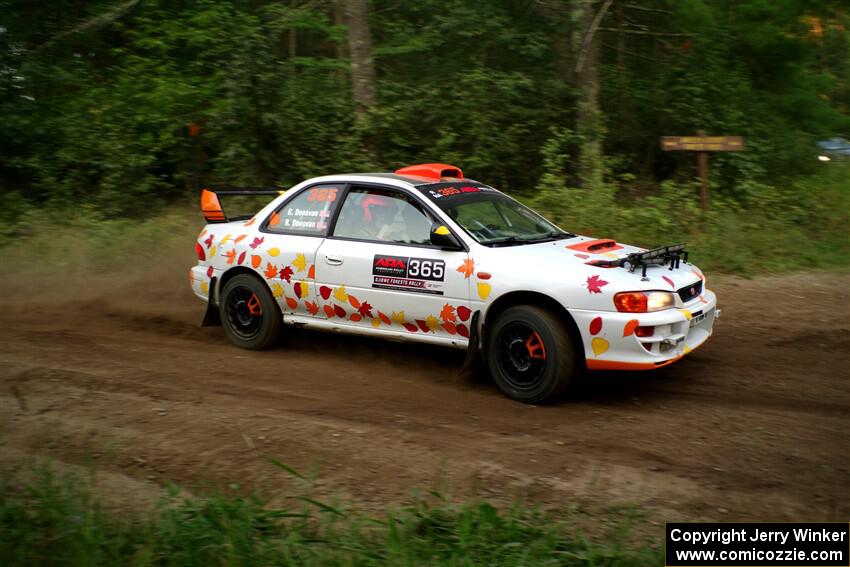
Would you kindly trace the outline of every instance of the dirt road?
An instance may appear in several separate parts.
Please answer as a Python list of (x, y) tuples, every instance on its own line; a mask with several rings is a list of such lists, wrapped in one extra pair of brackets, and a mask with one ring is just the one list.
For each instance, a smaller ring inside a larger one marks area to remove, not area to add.
[(0, 467), (15, 466), (38, 454), (75, 465), (91, 463), (135, 491), (169, 479), (197, 489), (209, 482), (272, 490), (289, 487), (293, 479), (267, 462), (271, 456), (305, 473), (318, 472), (317, 492), (337, 493), (366, 507), (407, 502), (413, 489), (447, 488), (456, 498), (479, 496), (498, 501), (518, 497), (547, 506), (576, 505), (590, 511), (619, 505), (639, 505), (660, 521), (679, 519), (726, 520), (846, 520), (850, 515), (850, 276), (811, 274), (753, 279), (710, 277), (709, 285), (718, 292), (723, 313), (711, 342), (684, 361), (651, 374), (593, 375), (573, 399), (540, 408), (506, 400), (490, 383), (456, 378), (462, 352), (302, 332), (274, 351), (256, 353), (230, 347), (220, 329), (199, 329), (203, 306), (189, 292), (181, 276), (148, 277), (137, 282), (94, 283), (62, 297), (36, 298), (18, 283), (0, 306), (3, 348), (0, 360)]

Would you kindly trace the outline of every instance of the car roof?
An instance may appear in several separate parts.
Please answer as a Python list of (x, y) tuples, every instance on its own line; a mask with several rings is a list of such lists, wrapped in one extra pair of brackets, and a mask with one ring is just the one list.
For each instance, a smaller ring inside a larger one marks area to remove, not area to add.
[(365, 181), (373, 180), (382, 181), (391, 181), (395, 185), (406, 185), (415, 188), (442, 183), (459, 183), (480, 184), (478, 181), (466, 178), (459, 179), (449, 178), (444, 178), (444, 180), (437, 180), (430, 178), (397, 174), (390, 172), (375, 172), (371, 173), (363, 172), (356, 173), (336, 174), (312, 178), (306, 181), (311, 184), (317, 182), (345, 182), (350, 181), (354, 178), (361, 178)]

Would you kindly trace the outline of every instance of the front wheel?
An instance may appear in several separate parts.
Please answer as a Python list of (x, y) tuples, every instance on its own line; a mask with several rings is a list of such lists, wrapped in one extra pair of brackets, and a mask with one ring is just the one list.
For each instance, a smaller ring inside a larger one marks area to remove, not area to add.
[(279, 338), (282, 325), (281, 313), (274, 299), (264, 284), (255, 277), (247, 274), (240, 274), (225, 282), (219, 305), (221, 322), (228, 337), (236, 346), (247, 349), (260, 350), (273, 344)]
[(499, 315), (489, 330), (485, 347), (485, 354), (490, 371), (499, 389), (510, 398), (527, 403), (538, 403), (553, 399), (566, 390), (575, 373), (575, 357), (573, 343), (563, 324), (548, 310), (528, 305), (510, 307)]

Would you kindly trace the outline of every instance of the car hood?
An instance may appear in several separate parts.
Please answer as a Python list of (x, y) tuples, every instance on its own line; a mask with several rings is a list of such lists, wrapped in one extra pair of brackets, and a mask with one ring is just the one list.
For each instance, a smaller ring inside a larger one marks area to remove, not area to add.
[(584, 288), (585, 297), (593, 303), (600, 303), (595, 307), (608, 309), (613, 307), (611, 296), (619, 291), (646, 291), (653, 290), (678, 291), (704, 279), (702, 272), (692, 264), (682, 261), (678, 268), (667, 266), (648, 266), (645, 279), (640, 268), (632, 272), (629, 267), (603, 267), (591, 265), (595, 262), (621, 259), (632, 253), (642, 252), (646, 249), (609, 240), (578, 236), (574, 238), (544, 243), (485, 249), (481, 262), (477, 269), (493, 273), (494, 286), (497, 279), (511, 281), (519, 286), (551, 294), (559, 290), (574, 291), (576, 287)]

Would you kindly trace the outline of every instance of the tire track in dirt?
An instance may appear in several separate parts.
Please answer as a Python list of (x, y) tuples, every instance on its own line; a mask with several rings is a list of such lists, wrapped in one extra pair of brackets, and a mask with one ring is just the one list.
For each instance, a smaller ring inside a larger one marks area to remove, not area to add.
[[(28, 455), (47, 455), (73, 464), (95, 462), (100, 469), (138, 481), (174, 480), (196, 489), (213, 482), (277, 491), (292, 482), (267, 462), (269, 455), (306, 472), (320, 467), (315, 491), (352, 498), (370, 507), (407, 501), (412, 490), (446, 486), (458, 497), (480, 496), (507, 502), (518, 495), (545, 506), (579, 505), (588, 510), (637, 503), (664, 518), (840, 520), (850, 514), (846, 485), (850, 477), (850, 333), (847, 329), (849, 277), (822, 273), (816, 280), (806, 275), (754, 279), (717, 278), (716, 286), (724, 313), (709, 344), (681, 362), (651, 374), (600, 374), (587, 379), (573, 398), (553, 406), (529, 407), (503, 398), (488, 381), (457, 379), (463, 352), (299, 331), (276, 350), (256, 354), (229, 346), (220, 330), (198, 328), (203, 306), (164, 279), (130, 302), (121, 298), (121, 288), (93, 299), (22, 301), (1, 305), (4, 348), (0, 361), (0, 466), (17, 464)], [(806, 297), (805, 318), (789, 319), (786, 298)]]

